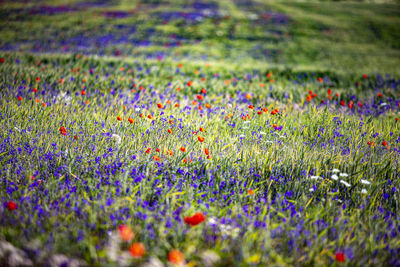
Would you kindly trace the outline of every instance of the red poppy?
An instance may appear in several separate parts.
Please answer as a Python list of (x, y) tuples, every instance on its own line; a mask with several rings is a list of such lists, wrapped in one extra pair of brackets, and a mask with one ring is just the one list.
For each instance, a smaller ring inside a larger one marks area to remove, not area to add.
[(184, 218), (185, 223), (191, 225), (191, 226), (195, 226), (205, 221), (206, 217), (205, 215), (200, 212), (198, 212), (191, 216), (189, 216)]
[(135, 242), (137, 243), (134, 243), (130, 246), (129, 251), (132, 256), (136, 258), (140, 258), (145, 254), (146, 250), (143, 244), (139, 242)]
[(150, 119), (152, 119), (153, 118), (151, 114), (149, 114), (148, 117)]
[(62, 135), (65, 136), (67, 132), (65, 127), (63, 126), (61, 126), (59, 130)]
[(158, 103), (157, 106), (160, 110), (161, 109), (163, 108), (163, 104), (162, 103)]
[(86, 93), (86, 91), (84, 90), (83, 91), (82, 89), (81, 94), (83, 97)]
[(17, 99), (20, 101), (22, 101), (22, 97), (20, 96), (19, 95)]
[(395, 118), (395, 121), (398, 122), (399, 118)]
[(156, 152), (160, 152), (160, 149), (158, 148), (157, 147)]
[(190, 80), (187, 84), (187, 86), (192, 86), (193, 82), (191, 81)]
[(363, 78), (365, 79), (369, 77), (365, 74), (363, 74)]
[(318, 82), (322, 83), (323, 81), (323, 80), (320, 76), (318, 79)]
[(151, 148), (148, 148), (146, 151), (147, 154), (149, 154), (151, 150)]
[(208, 156), (209, 155), (209, 151), (206, 147), (204, 150), (204, 153)]
[(328, 88), (328, 95), (331, 95), (332, 92), (330, 88)]
[(259, 115), (263, 114), (262, 113), (262, 111), (260, 110), (256, 113)]
[(199, 142), (203, 142), (204, 140), (204, 138), (200, 136), (198, 138)]
[(388, 145), (386, 141), (384, 141), (383, 140), (382, 145), (386, 147)]
[(122, 121), (122, 118), (118, 116), (117, 115), (117, 120), (120, 121)]
[(341, 106), (345, 106), (345, 102), (342, 100), (341, 99), (340, 104)]
[(179, 250), (173, 250), (169, 252), (168, 257), (168, 261), (172, 263), (177, 265), (181, 265), (184, 264), (185, 261), (184, 256)]
[(4, 61), (4, 58), (0, 58), (0, 62), (3, 63), (4, 63), (5, 59)]
[(171, 124), (175, 124), (174, 123), (172, 120), (169, 120), (170, 125)]
[(11, 211), (15, 210), (17, 208), (17, 204), (15, 202), (11, 201), (10, 201), (6, 203), (6, 208)]
[(161, 159), (157, 156), (155, 156), (154, 155), (153, 160), (158, 161)]
[(180, 149), (182, 152), (186, 152), (186, 148), (185, 147), (181, 147)]
[(203, 88), (201, 91), (201, 93), (206, 94), (207, 93), (206, 89)]
[(201, 95), (197, 95), (197, 99), (199, 100), (203, 100), (205, 98)]
[(263, 112), (265, 113), (269, 111), (268, 110), (267, 108), (263, 108)]
[(179, 104), (177, 103), (174, 105), (177, 109), (179, 106)]
[(76, 140), (79, 138), (76, 134), (74, 137), (75, 141)]
[(168, 129), (168, 133), (172, 134), (172, 129)]
[(128, 118), (128, 120), (131, 124), (134, 123), (134, 119), (130, 118)]
[(40, 78), (41, 77), (36, 77), (36, 82), (39, 82)]
[(352, 109), (353, 109), (353, 101), (350, 101), (348, 105), (349, 108)]
[(378, 93), (378, 97), (381, 98), (382, 98), (382, 93)]
[(118, 227), (119, 233), (119, 234), (122, 240), (129, 242), (130, 241), (134, 238), (134, 234), (132, 230), (129, 226), (125, 225), (121, 225)]
[(345, 254), (341, 252), (337, 252), (335, 255), (335, 260), (339, 262), (344, 262), (346, 259)]
[(38, 90), (37, 88), (33, 88), (32, 90), (35, 94)]
[(249, 105), (248, 108), (250, 109), (254, 109), (254, 106), (253, 105)]
[(203, 132), (205, 131), (203, 127), (199, 127), (201, 128), (199, 129), (202, 133)]

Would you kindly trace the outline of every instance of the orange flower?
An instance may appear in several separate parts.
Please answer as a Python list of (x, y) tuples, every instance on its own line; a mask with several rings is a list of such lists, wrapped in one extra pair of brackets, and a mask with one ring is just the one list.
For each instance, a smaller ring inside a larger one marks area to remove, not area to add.
[(170, 125), (171, 124), (175, 124), (174, 123), (172, 120), (169, 120)]
[(161, 109), (163, 108), (163, 104), (162, 103), (158, 103), (157, 106), (160, 110)]
[(206, 147), (204, 150), (204, 153), (208, 156), (209, 155), (209, 151)]
[(41, 101), (37, 98), (36, 97), (36, 102), (39, 103)]
[(265, 113), (269, 111), (268, 110), (267, 108), (263, 108), (263, 112)]
[(190, 86), (188, 87), (192, 86), (193, 82), (191, 81), (190, 80), (187, 84), (187, 86)]
[(206, 89), (203, 88), (201, 91), (201, 93), (206, 94), (207, 93)]
[(249, 195), (253, 195), (254, 193), (255, 192), (251, 189), (248, 191)]
[(149, 114), (148, 117), (150, 119), (152, 119), (153, 118), (151, 114)]
[(183, 265), (185, 261), (184, 256), (179, 250), (173, 250), (169, 252), (168, 257), (168, 261), (174, 264), (181, 265)]
[(134, 119), (130, 118), (128, 118), (128, 120), (131, 124), (134, 123)]
[(172, 134), (173, 130), (172, 132), (172, 129), (168, 129), (168, 133)]
[(161, 159), (157, 156), (155, 156), (154, 155), (153, 160), (158, 161)]
[(198, 138), (199, 142), (203, 142), (204, 140), (204, 138), (200, 136)]
[(178, 108), (179, 106), (178, 102), (177, 104), (176, 102), (175, 107)]
[(42, 102), (42, 106), (45, 107), (48, 105), (44, 102)]
[(211, 104), (206, 103), (205, 106), (208, 110), (211, 106), (209, 105)]
[(117, 115), (117, 120), (120, 121), (122, 121), (122, 118), (118, 116)]
[(138, 258), (140, 258), (145, 254), (146, 250), (143, 244), (139, 242), (135, 242), (130, 246), (129, 251), (133, 257)]
[(121, 225), (118, 227), (120, 238), (123, 240), (128, 242), (132, 240), (134, 238), (134, 234), (132, 230), (129, 226), (125, 225)]
[(198, 109), (201, 110), (203, 110), (202, 106), (199, 105)]
[(181, 147), (180, 149), (182, 152), (186, 152), (186, 151), (185, 147)]
[(203, 100), (205, 98), (201, 95), (197, 95), (197, 99), (199, 100)]
[(167, 152), (168, 150), (168, 154), (172, 156), (173, 154), (172, 150), (168, 149)]
[(246, 96), (246, 99), (252, 99), (252, 96), (250, 94), (246, 94), (245, 98)]
[(323, 81), (323, 80), (320, 76), (318, 79), (318, 82), (322, 83)]
[(203, 127), (199, 127), (201, 128), (199, 129), (202, 133), (203, 132), (205, 131)]
[(83, 91), (82, 89), (81, 94), (83, 97), (86, 93), (86, 91), (84, 90)]
[(187, 163), (187, 159), (185, 159), (187, 158), (183, 159), (183, 161), (182, 161), (184, 164)]

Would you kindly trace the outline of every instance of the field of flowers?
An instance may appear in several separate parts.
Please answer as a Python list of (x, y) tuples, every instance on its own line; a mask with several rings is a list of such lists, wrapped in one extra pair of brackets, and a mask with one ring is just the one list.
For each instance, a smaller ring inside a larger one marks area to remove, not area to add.
[(291, 266), (400, 266), (400, 121), (400, 5), (363, 3), (286, 3), (259, 1), (109, 1), (74, 1), (0, 2), (0, 266)]

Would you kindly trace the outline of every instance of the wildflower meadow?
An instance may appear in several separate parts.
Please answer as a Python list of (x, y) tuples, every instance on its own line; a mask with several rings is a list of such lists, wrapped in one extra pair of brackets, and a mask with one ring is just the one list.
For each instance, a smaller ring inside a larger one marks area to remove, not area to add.
[(95, 0), (41, 1), (0, 1), (0, 266), (295, 266), (400, 266), (400, 53), (400, 2), (283, 2), (259, 0), (188, 1), (113, 1)]

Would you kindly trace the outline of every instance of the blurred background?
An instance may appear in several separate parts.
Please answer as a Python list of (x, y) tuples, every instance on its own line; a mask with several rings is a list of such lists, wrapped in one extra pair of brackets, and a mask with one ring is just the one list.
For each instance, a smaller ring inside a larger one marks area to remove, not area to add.
[(289, 68), (305, 70), (330, 70), (360, 73), (375, 71), (393, 74), (400, 74), (400, 1), (357, 1), (289, 2), (257, 0), (215, 1), (108, 1), (101, 0), (67, 1), (0, 1), (0, 50), (4, 52), (55, 53), (75, 53), (101, 55), (117, 57), (130, 57), (160, 60), (167, 58), (179, 61), (218, 61), (235, 65), (254, 65)]

